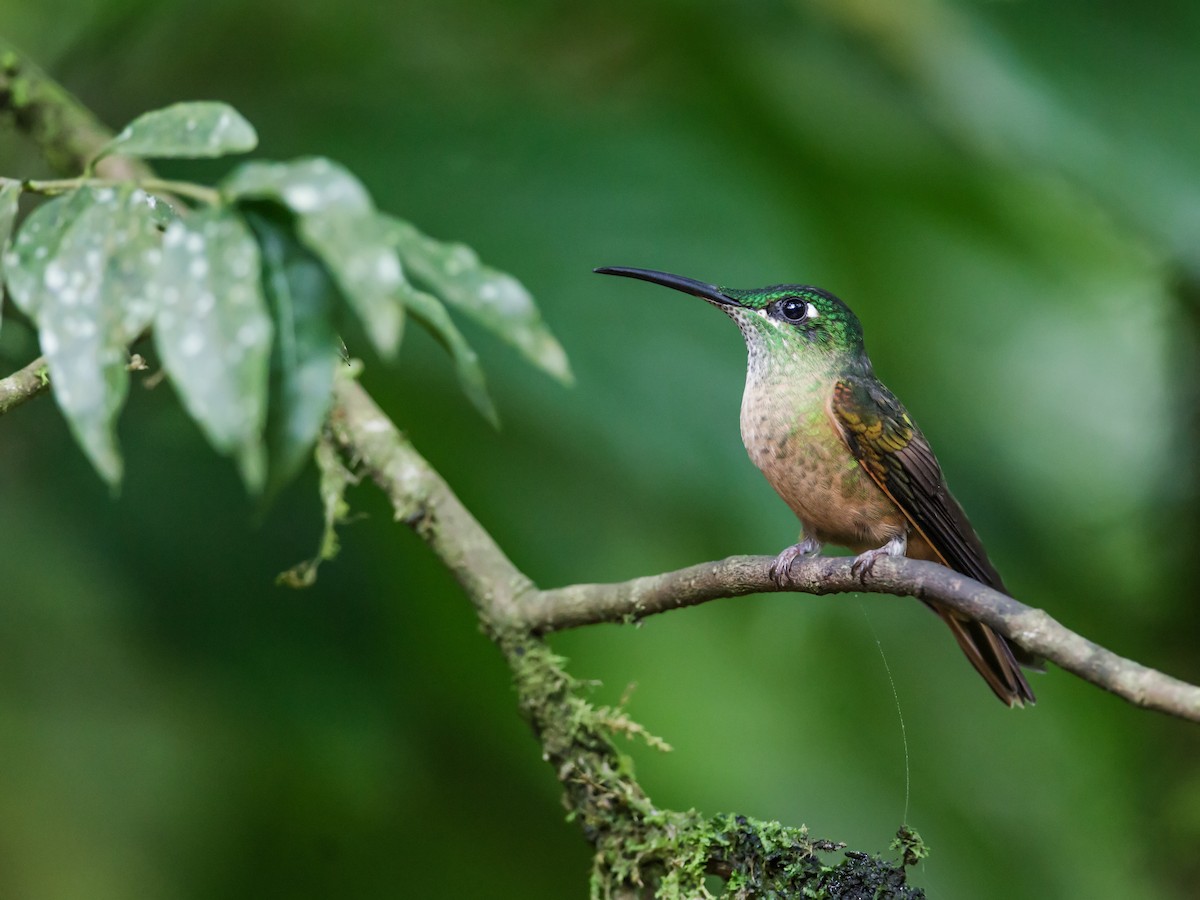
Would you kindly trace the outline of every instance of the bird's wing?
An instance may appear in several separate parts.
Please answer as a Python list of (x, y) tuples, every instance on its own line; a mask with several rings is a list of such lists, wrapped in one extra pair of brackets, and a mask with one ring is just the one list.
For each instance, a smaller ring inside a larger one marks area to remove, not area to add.
[(1008, 593), (961, 507), (948, 490), (939, 465), (928, 443), (896, 397), (876, 379), (845, 378), (835, 383), (830, 408), (836, 425), (843, 439), (862, 467), (888, 496), (948, 567), (1003, 592)]
[[(1006, 588), (959, 504), (950, 493), (931, 448), (896, 397), (875, 379), (847, 378), (836, 382), (829, 407), (841, 436), (861, 466), (896, 505), (946, 566), (1007, 594)], [(937, 605), (931, 604), (951, 629), (964, 653), (1002, 701), (1012, 706), (1034, 701), (1034, 695), (1021, 672), (1015, 654), (1024, 664), (1038, 666), (1041, 662), (1021, 648), (1013, 646), (983, 623), (965, 619)]]

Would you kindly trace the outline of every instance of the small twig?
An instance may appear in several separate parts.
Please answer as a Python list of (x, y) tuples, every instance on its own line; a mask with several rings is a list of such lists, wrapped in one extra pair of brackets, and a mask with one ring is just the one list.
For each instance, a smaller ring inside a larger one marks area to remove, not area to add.
[[(51, 386), (48, 364), (45, 357), (38, 357), (19, 370), (0, 380), (0, 416), (50, 390)], [(127, 369), (132, 372), (149, 370), (149, 365), (140, 353), (131, 353)], [(144, 384), (148, 387), (154, 387), (165, 375), (165, 370), (160, 369), (144, 378)]]
[[(219, 203), (222, 195), (216, 189), (190, 182), (149, 177), (133, 180), (135, 186), (146, 192), (172, 198), (183, 197), (211, 205)], [(96, 188), (113, 188), (128, 186), (131, 180), (123, 178), (118, 179), (80, 176), (71, 178), (43, 180), (27, 180), (18, 182), (26, 192), (54, 196), (85, 187)], [(0, 177), (0, 182), (15, 182), (15, 179)]]
[(49, 382), (46, 359), (39, 357), (21, 369), (0, 380), (0, 415), (1, 415), (48, 390)]

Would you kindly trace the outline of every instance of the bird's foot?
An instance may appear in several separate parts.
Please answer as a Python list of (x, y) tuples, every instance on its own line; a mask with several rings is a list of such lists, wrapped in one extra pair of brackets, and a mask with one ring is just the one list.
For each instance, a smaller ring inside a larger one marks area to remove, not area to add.
[(882, 547), (866, 551), (855, 558), (851, 566), (852, 575), (863, 580), (871, 571), (875, 563), (882, 557), (901, 557), (905, 555), (907, 547), (907, 536), (903, 533), (889, 541)]
[(798, 558), (810, 558), (819, 555), (822, 548), (822, 543), (814, 538), (806, 536), (802, 541), (783, 550), (776, 558), (769, 570), (769, 575), (776, 584), (782, 588), (787, 588), (791, 585), (790, 568), (792, 563)]

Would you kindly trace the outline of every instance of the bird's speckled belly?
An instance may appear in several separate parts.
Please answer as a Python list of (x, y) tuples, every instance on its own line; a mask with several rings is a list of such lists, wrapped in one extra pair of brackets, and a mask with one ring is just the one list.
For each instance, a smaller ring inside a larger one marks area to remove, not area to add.
[(848, 547), (857, 552), (882, 546), (907, 528), (906, 520), (891, 500), (862, 469), (836, 431), (817, 390), (797, 403), (794, 393), (788, 403), (770, 391), (747, 391), (742, 407), (741, 428), (744, 443), (751, 458), (775, 490), (799, 518), (807, 535), (821, 541)]

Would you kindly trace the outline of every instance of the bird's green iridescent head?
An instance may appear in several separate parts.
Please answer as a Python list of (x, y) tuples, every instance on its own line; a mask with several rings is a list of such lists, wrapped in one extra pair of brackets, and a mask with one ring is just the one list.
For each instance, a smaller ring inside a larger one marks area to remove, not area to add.
[(651, 282), (700, 297), (721, 309), (737, 323), (745, 338), (753, 365), (756, 357), (778, 353), (812, 355), (813, 349), (822, 355), (859, 358), (866, 364), (861, 324), (855, 314), (836, 296), (817, 287), (791, 284), (752, 289), (735, 289), (716, 286), (688, 278), (650, 270), (622, 267), (600, 267), (596, 273), (624, 276)]

